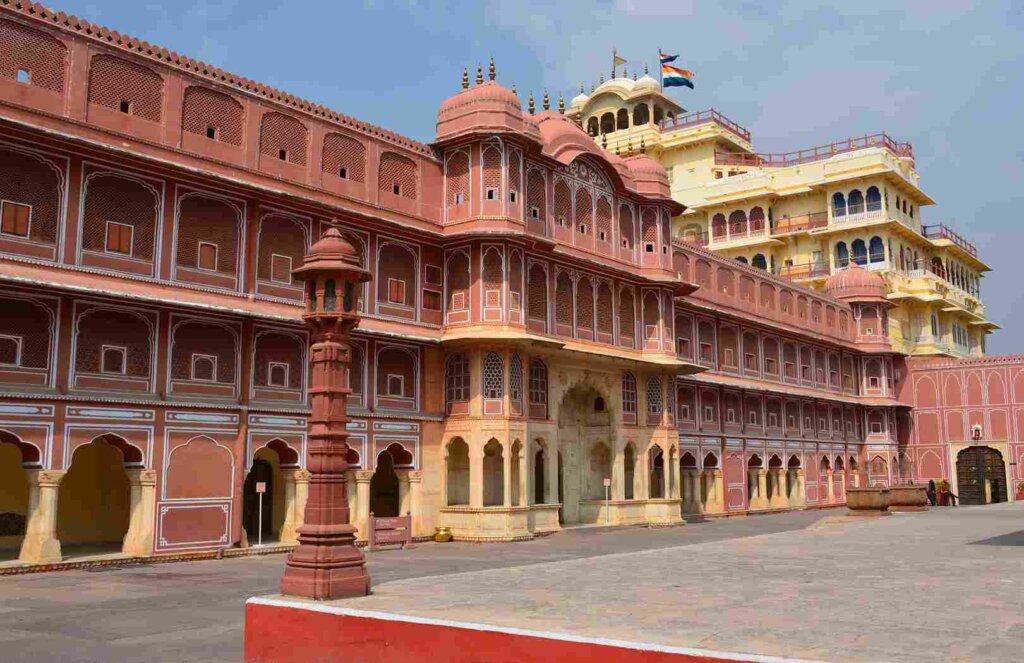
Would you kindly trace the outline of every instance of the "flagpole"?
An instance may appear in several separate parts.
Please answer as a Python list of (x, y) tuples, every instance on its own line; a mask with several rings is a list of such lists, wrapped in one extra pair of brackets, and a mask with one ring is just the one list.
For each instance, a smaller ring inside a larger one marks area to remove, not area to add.
[(658, 62), (659, 80), (659, 84), (662, 92), (664, 91), (663, 80), (663, 73), (661, 60), (662, 60), (660, 48), (658, 50)]
[(616, 78), (617, 64), (617, 49), (613, 47), (613, 65), (611, 78), (613, 79)]

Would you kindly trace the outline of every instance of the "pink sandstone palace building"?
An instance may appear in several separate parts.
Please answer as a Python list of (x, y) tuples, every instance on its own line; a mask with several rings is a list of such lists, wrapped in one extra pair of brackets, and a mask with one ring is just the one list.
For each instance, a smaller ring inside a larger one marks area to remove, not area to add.
[[(671, 223), (685, 208), (671, 197), (665, 169), (646, 154), (612, 155), (563, 112), (524, 110), (515, 92), (482, 75), (439, 106), (435, 141), (426, 145), (106, 28), (25, 2), (1, 0), (0, 16), (0, 548), (25, 562), (53, 562), (77, 547), (111, 547), (132, 555), (206, 550), (294, 540), (306, 499), (307, 336), (301, 320), (303, 289), (292, 273), (326, 227), (339, 227), (373, 277), (362, 294), (350, 376), (348, 500), (362, 540), (370, 517), (411, 514), (415, 536), (429, 536), (441, 525), (463, 540), (521, 540), (577, 523), (674, 524), (690, 518), (843, 504), (846, 487), (957, 477), (959, 458), (974, 453), (978, 476), (959, 477), (963, 501), (1014, 500), (1024, 449), (1024, 371), (1016, 358), (909, 359), (895, 351), (885, 334), (890, 303), (880, 276), (856, 265), (837, 271), (816, 291), (676, 238)], [(266, 485), (261, 519), (256, 484)]]

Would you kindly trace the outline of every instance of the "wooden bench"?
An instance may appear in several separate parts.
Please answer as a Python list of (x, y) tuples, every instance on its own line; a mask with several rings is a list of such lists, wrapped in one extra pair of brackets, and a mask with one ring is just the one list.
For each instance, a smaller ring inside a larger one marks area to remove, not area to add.
[(369, 521), (368, 544), (368, 550), (376, 550), (379, 546), (394, 545), (399, 545), (404, 549), (412, 546), (411, 512), (403, 516), (377, 518), (371, 511)]

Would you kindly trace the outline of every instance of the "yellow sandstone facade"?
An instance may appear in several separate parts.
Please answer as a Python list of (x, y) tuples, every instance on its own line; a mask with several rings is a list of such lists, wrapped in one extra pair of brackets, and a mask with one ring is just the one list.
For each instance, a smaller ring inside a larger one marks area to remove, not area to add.
[(673, 198), (687, 207), (673, 222), (673, 240), (694, 243), (819, 290), (830, 275), (854, 262), (883, 276), (893, 307), (888, 316), (889, 338), (895, 351), (908, 354), (964, 357), (985, 355), (985, 336), (998, 327), (988, 320), (980, 292), (980, 279), (989, 269), (972, 244), (945, 225), (924, 223), (922, 209), (936, 203), (922, 188), (911, 144), (880, 133), (784, 154), (755, 153), (750, 132), (715, 110), (690, 113), (664, 94), (658, 81), (647, 74), (638, 78), (619, 77), (601, 83), (587, 95), (581, 91), (565, 112), (591, 134), (605, 150), (623, 156), (644, 152), (662, 164), (668, 172)]

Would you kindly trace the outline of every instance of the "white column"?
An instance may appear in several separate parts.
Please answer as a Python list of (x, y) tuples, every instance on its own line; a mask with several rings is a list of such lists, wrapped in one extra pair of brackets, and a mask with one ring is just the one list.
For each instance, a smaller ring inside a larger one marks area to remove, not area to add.
[(65, 475), (65, 471), (41, 470), (28, 470), (26, 473), (30, 489), (26, 532), (20, 552), (19, 561), (27, 563), (47, 563), (58, 562), (62, 559), (60, 542), (56, 535), (56, 526), (59, 484)]
[(155, 516), (156, 500), (155, 492), (156, 480), (156, 472), (152, 470), (134, 469), (125, 471), (129, 479), (130, 491), (130, 509), (129, 528), (124, 538), (122, 552), (126, 554), (141, 556), (152, 555), (154, 548)]

